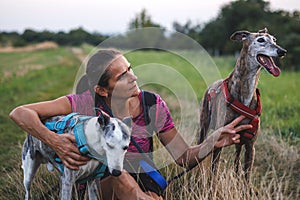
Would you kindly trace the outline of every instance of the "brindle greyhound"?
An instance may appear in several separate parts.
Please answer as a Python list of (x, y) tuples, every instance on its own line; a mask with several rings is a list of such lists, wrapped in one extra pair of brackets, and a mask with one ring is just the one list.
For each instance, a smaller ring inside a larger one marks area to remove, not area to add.
[[(237, 31), (230, 38), (235, 41), (243, 42), (243, 46), (233, 71), (227, 79), (218, 81), (209, 86), (202, 101), (201, 109), (200, 122), (201, 127), (200, 132), (199, 143), (202, 143), (210, 129), (214, 130), (230, 122), (235, 118), (240, 115), (246, 116), (242, 123), (251, 123), (252, 129), (239, 133), (241, 136), (240, 143), (235, 145), (236, 149), (235, 165), (237, 174), (239, 171), (240, 159), (240, 155), (243, 145), (245, 145), (245, 151), (244, 170), (246, 182), (249, 182), (253, 165), (255, 149), (254, 144), (258, 136), (259, 128), (259, 118), (261, 111), (260, 95), (257, 87), (260, 71), (262, 67), (275, 77), (280, 76), (280, 69), (276, 66), (271, 57), (282, 57), (288, 52), (276, 44), (276, 39), (268, 33), (266, 28), (255, 33), (251, 33), (247, 31)], [(221, 151), (221, 147), (213, 151), (212, 158), (212, 174), (216, 173)]]

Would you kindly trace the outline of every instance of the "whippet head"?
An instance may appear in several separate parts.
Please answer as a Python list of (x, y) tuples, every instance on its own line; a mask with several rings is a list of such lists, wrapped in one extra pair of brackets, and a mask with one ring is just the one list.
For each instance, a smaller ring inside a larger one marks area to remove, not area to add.
[(107, 163), (109, 171), (113, 176), (119, 176), (123, 168), (123, 163), (125, 154), (129, 146), (131, 133), (132, 119), (131, 117), (127, 117), (122, 120), (115, 118), (111, 118), (105, 114), (100, 117), (99, 116), (98, 121), (103, 131), (101, 142), (106, 155)]
[(280, 70), (278, 66), (276, 66), (272, 58), (273, 57), (282, 57), (288, 52), (284, 49), (276, 44), (276, 38), (268, 33), (268, 30), (265, 28), (256, 33), (252, 33), (247, 31), (238, 31), (232, 34), (230, 38), (235, 41), (243, 42), (243, 48), (241, 52), (241, 57), (247, 57), (249, 65), (249, 67), (257, 68), (258, 69), (262, 66), (271, 74), (276, 77), (280, 75)]

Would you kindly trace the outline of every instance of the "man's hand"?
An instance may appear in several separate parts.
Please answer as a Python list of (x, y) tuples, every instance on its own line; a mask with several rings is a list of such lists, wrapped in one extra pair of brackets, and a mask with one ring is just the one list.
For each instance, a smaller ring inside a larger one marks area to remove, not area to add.
[(240, 135), (238, 134), (237, 133), (244, 130), (253, 128), (252, 127), (252, 125), (248, 124), (236, 126), (244, 119), (245, 119), (245, 116), (240, 116), (238, 117), (230, 123), (225, 126), (218, 129), (217, 131), (221, 132), (217, 142), (215, 143), (214, 147), (218, 148), (225, 147), (230, 145), (235, 144), (240, 142)]
[(57, 134), (57, 137), (54, 138), (52, 143), (51, 146), (61, 160), (64, 165), (68, 168), (72, 170), (79, 170), (79, 166), (87, 164), (87, 162), (91, 159), (82, 155), (81, 155), (76, 144), (76, 141), (74, 136), (70, 134)]

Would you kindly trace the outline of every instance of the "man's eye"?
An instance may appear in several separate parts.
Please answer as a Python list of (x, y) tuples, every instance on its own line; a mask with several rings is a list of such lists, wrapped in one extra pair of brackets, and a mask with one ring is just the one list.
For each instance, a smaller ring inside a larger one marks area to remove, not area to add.
[(127, 73), (123, 74), (122, 76), (120, 76), (119, 80), (120, 80), (124, 79), (127, 75)]

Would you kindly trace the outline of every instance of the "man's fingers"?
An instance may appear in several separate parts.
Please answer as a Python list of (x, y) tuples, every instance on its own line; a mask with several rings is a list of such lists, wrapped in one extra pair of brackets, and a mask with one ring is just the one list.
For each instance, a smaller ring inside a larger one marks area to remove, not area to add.
[(235, 139), (233, 138), (232, 140), (234, 144), (240, 143), (240, 139)]
[(69, 134), (63, 134), (67, 136), (65, 137), (71, 141), (71, 144), (69, 144), (68, 149), (66, 146), (65, 150), (66, 150), (65, 154), (70, 157), (76, 160), (81, 161), (87, 161), (91, 159), (87, 157), (82, 155), (81, 154), (76, 144), (73, 143), (76, 143), (76, 140), (74, 136)]
[(87, 163), (90, 159), (90, 158), (73, 153), (70, 154), (65, 157), (65, 159), (62, 159), (65, 166), (70, 169), (75, 170), (79, 170), (79, 166), (81, 166), (87, 164)]
[(246, 125), (241, 125), (235, 128), (235, 131), (238, 132), (249, 129), (253, 128), (252, 127), (252, 125), (248, 124), (244, 124)]
[(245, 119), (245, 116), (241, 115), (240, 116), (234, 119), (230, 124), (234, 127), (240, 122), (244, 119)]
[(72, 143), (76, 143), (76, 140), (74, 135), (68, 134), (66, 134), (62, 135), (69, 139)]
[(73, 161), (64, 160), (63, 163), (65, 166), (66, 167), (72, 170), (79, 170), (79, 165), (76, 165), (71, 162)]
[(240, 136), (241, 135), (237, 134), (232, 138), (233, 143), (239, 143), (240, 141)]
[(57, 148), (56, 151), (58, 155), (62, 161), (65, 166), (70, 169), (74, 170), (78, 170), (80, 165), (81, 166), (87, 164), (87, 162), (91, 159), (87, 157), (80, 154), (79, 150), (76, 144), (73, 144), (76, 142), (75, 137), (69, 134), (62, 134), (61, 137), (60, 144), (60, 148)]
[(237, 131), (235, 129), (231, 128), (224, 126), (226, 127), (224, 127), (221, 129), (222, 133), (235, 134), (236, 134)]

